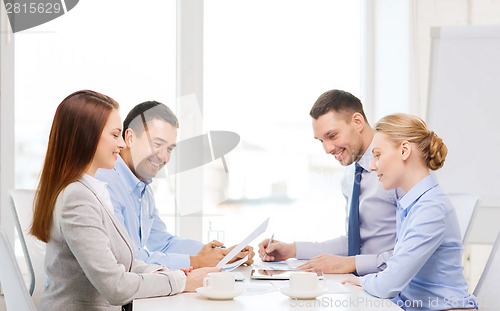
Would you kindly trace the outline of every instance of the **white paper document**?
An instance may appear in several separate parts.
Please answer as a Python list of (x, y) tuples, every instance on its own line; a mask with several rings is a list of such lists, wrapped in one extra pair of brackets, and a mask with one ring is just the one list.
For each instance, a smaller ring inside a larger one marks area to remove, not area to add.
[(289, 260), (283, 261), (277, 261), (265, 262), (259, 261), (253, 264), (253, 266), (259, 269), (268, 270), (296, 270), (297, 267), (309, 261), (307, 260), (287, 259)]
[(242, 261), (243, 259), (238, 261), (238, 265), (235, 268), (234, 263), (227, 266), (226, 265), (231, 259), (253, 241), (253, 240), (266, 231), (269, 221), (268, 217), (263, 223), (258, 226), (255, 230), (240, 243), (235, 247), (218, 263), (216, 267), (223, 269), (227, 267), (232, 270), (246, 261)]
[(294, 268), (287, 263), (289, 262), (283, 261), (279, 261), (275, 262), (258, 262), (253, 264), (253, 267), (264, 270), (293, 270)]
[(224, 271), (228, 272), (232, 271), (244, 263), (248, 260), (248, 255), (243, 258), (234, 262), (230, 263), (224, 265), (221, 270)]

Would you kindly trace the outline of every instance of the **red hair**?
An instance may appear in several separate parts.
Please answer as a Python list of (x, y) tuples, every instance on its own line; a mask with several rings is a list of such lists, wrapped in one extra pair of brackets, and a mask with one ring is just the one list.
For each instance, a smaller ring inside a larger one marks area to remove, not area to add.
[(48, 242), (52, 225), (53, 213), (58, 195), (67, 186), (81, 177), (92, 161), (96, 151), (98, 143), (105, 125), (112, 110), (119, 108), (118, 102), (107, 96), (90, 90), (83, 90), (74, 93), (65, 98), (58, 107), (55, 114), (50, 133), (47, 150), (34, 202), (34, 217), (30, 232), (41, 241)]

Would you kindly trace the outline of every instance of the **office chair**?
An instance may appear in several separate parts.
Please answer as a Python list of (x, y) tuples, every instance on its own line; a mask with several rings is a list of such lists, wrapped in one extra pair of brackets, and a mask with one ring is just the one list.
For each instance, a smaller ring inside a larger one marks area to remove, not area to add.
[(475, 195), (471, 193), (448, 193), (447, 195), (454, 207), (455, 208), (462, 236), (462, 242), (465, 244), (467, 238), (470, 231), (471, 226), (476, 213), (476, 210), (479, 203), (479, 198)]
[(45, 247), (45, 243), (32, 236), (29, 232), (32, 223), (33, 215), (33, 202), (35, 194), (35, 190), (15, 189), (10, 191), (11, 202), (11, 206), (20, 243), (22, 247), (23, 253), (29, 272), (30, 280), (29, 291), (36, 306), (38, 305), (39, 300), (45, 281), (46, 275), (44, 269)]
[(476, 287), (474, 293), (478, 300), (479, 310), (484, 311), (498, 311), (498, 285), (500, 281), (500, 234), (499, 232), (487, 262)]
[(14, 252), (8, 240), (6, 233), (0, 225), (0, 262), (2, 263), (0, 266), (0, 280), (6, 304), (7, 310), (17, 310), (36, 311), (36, 309), (32, 299), (28, 291), (15, 257)]

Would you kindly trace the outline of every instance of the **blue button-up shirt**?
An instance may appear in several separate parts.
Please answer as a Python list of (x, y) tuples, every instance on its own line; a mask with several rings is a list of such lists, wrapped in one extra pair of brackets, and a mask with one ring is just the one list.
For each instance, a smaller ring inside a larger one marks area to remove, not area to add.
[(381, 298), (392, 298), (396, 304), (406, 310), (441, 310), (459, 308), (477, 308), (476, 298), (468, 293), (468, 286), (464, 277), (461, 261), (461, 255), (463, 247), (457, 218), (454, 208), (433, 177), (429, 175), (423, 179), (398, 201), (397, 219), (398, 225), (397, 240), (393, 256), (388, 260), (386, 269), (376, 274), (367, 275), (361, 279), (361, 285), (368, 293)]
[(113, 170), (105, 169), (99, 169), (96, 174), (96, 178), (107, 183), (114, 210), (116, 216), (125, 227), (136, 248), (136, 258), (149, 263), (159, 264), (172, 269), (176, 269), (190, 266), (190, 255), (196, 255), (203, 245), (200, 241), (179, 238), (168, 232), (165, 224), (160, 218), (155, 203), (154, 195), (150, 185), (151, 180), (139, 180), (128, 167), (121, 157), (119, 157)]

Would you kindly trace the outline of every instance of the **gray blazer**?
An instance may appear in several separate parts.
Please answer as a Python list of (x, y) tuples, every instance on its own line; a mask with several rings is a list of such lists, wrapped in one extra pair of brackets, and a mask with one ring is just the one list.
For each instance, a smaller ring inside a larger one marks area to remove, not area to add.
[(51, 236), (46, 248), (45, 269), (49, 279), (41, 299), (40, 310), (121, 310), (121, 306), (136, 298), (160, 296), (174, 294), (183, 290), (185, 279), (180, 271), (167, 271), (160, 273), (150, 273), (161, 267), (156, 265), (149, 265), (134, 259), (133, 245), (124, 229), (112, 213), (104, 204), (103, 198), (99, 197), (96, 190), (83, 178), (65, 187), (64, 191), (59, 195), (54, 212)]

